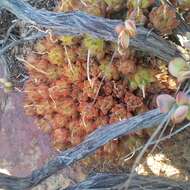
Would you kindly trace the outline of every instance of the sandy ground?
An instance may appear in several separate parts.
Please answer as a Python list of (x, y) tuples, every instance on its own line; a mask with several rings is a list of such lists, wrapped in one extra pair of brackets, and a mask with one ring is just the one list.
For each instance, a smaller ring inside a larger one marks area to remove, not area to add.
[[(43, 134), (33, 123), (33, 118), (26, 117), (23, 111), (22, 102), (22, 96), (18, 93), (7, 95), (1, 89), (0, 94), (1, 105), (0, 116), (0, 166), (0, 171), (9, 174), (19, 176), (26, 176), (30, 174), (32, 170), (39, 168), (51, 158), (56, 155), (51, 146), (48, 136)], [(44, 183), (38, 187), (34, 188), (43, 190), (56, 189), (60, 187), (66, 186), (71, 183), (78, 179), (84, 179), (83, 174), (79, 166), (61, 171), (58, 175), (56, 175), (50, 178)]]

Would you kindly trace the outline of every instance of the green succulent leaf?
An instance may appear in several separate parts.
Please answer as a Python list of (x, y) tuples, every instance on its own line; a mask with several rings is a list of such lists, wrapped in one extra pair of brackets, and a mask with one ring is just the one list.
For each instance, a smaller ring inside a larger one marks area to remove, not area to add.
[(84, 39), (84, 46), (91, 51), (92, 54), (101, 53), (99, 52), (104, 52), (104, 45), (105, 45), (103, 40), (102, 39), (94, 38), (90, 37), (92, 36), (86, 36)]
[(134, 8), (143, 8), (143, 9), (147, 8), (152, 5), (155, 1), (156, 0), (139, 0), (141, 1), (135, 0), (131, 0), (127, 3), (130, 3), (128, 4)]
[(155, 81), (155, 78), (153, 77), (153, 73), (148, 69), (141, 67), (140, 66), (137, 70), (137, 71), (134, 76), (135, 81), (140, 88), (144, 86), (147, 86), (151, 83)]
[(184, 59), (177, 57), (179, 58), (176, 58), (171, 61), (170, 62), (168, 68), (169, 71), (172, 76), (173, 74), (173, 76), (178, 78), (181, 77), (181, 74), (186, 71), (189, 71), (190, 69), (189, 65), (187, 63)]
[(168, 113), (174, 105), (176, 102), (175, 98), (167, 94), (162, 94), (158, 96), (157, 95), (156, 103), (157, 101), (157, 105), (160, 110), (161, 113)]
[(171, 118), (174, 124), (177, 124), (183, 122), (188, 115), (188, 113), (189, 107), (186, 105), (180, 105), (175, 111), (172, 116)]
[(61, 40), (61, 44), (70, 46), (71, 45), (72, 45), (74, 40), (74, 36), (62, 36), (60, 37), (59, 38), (60, 42)]

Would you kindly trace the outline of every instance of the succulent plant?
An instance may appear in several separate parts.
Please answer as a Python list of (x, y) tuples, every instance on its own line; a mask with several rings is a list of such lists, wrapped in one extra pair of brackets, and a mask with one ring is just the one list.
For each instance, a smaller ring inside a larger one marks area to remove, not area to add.
[(75, 63), (77, 64), (71, 66), (67, 64), (66, 64), (63, 66), (64, 68), (62, 75), (64, 76), (69, 83), (78, 82), (79, 82), (83, 81), (86, 77), (86, 73), (81, 63), (79, 62)]
[(133, 112), (142, 107), (143, 107), (143, 103), (142, 98), (139, 97), (134, 95), (135, 94), (129, 93), (131, 92), (126, 92), (125, 94), (124, 101), (126, 104), (127, 105), (127, 109), (129, 112)]
[(117, 32), (118, 36), (118, 45), (121, 45), (121, 47), (127, 49), (129, 45), (129, 36), (125, 29), (125, 26), (123, 24), (119, 24), (121, 25), (116, 26), (115, 31)]
[(47, 53), (52, 47), (54, 47), (56, 39), (57, 38), (52, 37), (51, 39), (49, 36), (37, 42), (35, 46), (35, 50), (41, 54)]
[(128, 59), (126, 60), (121, 60), (119, 66), (118, 65), (118, 69), (122, 74), (126, 75), (130, 74), (135, 73), (136, 69), (136, 62), (133, 60)]
[(136, 9), (140, 8), (144, 9), (149, 7), (155, 3), (155, 0), (129, 0), (128, 3), (128, 7), (131, 9)]
[(126, 84), (125, 80), (118, 80), (117, 82), (113, 82), (112, 85), (113, 85), (112, 92), (113, 90), (112, 96), (116, 98), (122, 99), (122, 101), (124, 97), (128, 87)]
[(35, 104), (34, 104), (25, 98), (24, 105), (24, 113), (28, 116), (36, 116), (36, 108)]
[(58, 40), (62, 43), (60, 44), (70, 46), (76, 43), (75, 38), (74, 36), (62, 36), (58, 37)]
[(102, 39), (94, 38), (90, 36), (86, 36), (84, 39), (83, 44), (84, 42), (84, 47), (88, 49), (89, 50), (91, 55), (95, 56), (99, 59), (102, 59), (103, 58), (105, 53), (104, 52), (105, 43)]
[[(176, 99), (171, 96), (167, 94), (163, 94), (158, 96), (157, 99), (157, 105), (160, 110), (161, 113), (167, 113), (172, 111), (171, 115), (171, 119), (174, 124), (177, 124), (182, 122), (186, 119), (190, 119), (189, 117), (190, 115), (190, 96), (185, 93), (181, 91), (176, 95)], [(173, 111), (172, 109), (173, 107)]]
[[(49, 74), (46, 71), (49, 65), (49, 63), (47, 59), (43, 58), (39, 59), (41, 58), (33, 54), (31, 54), (31, 55), (27, 57), (26, 62), (26, 67), (29, 73), (29, 74), (38, 73), (42, 74), (43, 75), (47, 76)], [(32, 75), (30, 76), (34, 78)], [(39, 78), (41, 77), (37, 77), (35, 78)]]
[(48, 86), (44, 84), (41, 84), (37, 86), (37, 89), (36, 89), (42, 100), (43, 99), (48, 100), (49, 99)]
[(69, 117), (73, 117), (74, 119), (77, 115), (77, 109), (76, 104), (73, 100), (72, 98), (68, 97), (65, 98), (65, 99), (57, 101), (58, 100), (55, 100), (54, 111), (59, 113), (59, 114)]
[(59, 77), (60, 77), (62, 73), (61, 74), (61, 69), (59, 68), (55, 65), (56, 66), (50, 65), (49, 65), (46, 71), (46, 76), (49, 81), (53, 81), (59, 79)]
[(46, 53), (52, 48), (57, 45), (57, 37), (50, 35), (48, 35), (48, 36), (37, 42), (35, 49), (36, 47), (36, 51), (39, 51), (39, 53)]
[(169, 71), (171, 75), (177, 78), (178, 80), (178, 82), (182, 82), (186, 79), (190, 77), (190, 67), (188, 63), (182, 58), (178, 57), (180, 58), (175, 58), (171, 61), (170, 62), (168, 68)]
[(115, 104), (113, 108), (111, 109), (111, 113), (109, 123), (114, 123), (123, 119), (126, 119), (132, 117), (132, 114), (129, 112), (127, 110), (124, 105), (125, 104)]
[(173, 114), (172, 115), (171, 119), (173, 123), (177, 124), (182, 122), (183, 121), (184, 121), (188, 114), (189, 109), (187, 105), (182, 105), (178, 107), (177, 108)]
[[(32, 56), (28, 58), (27, 61), (28, 62), (27, 67), (28, 70), (30, 75), (30, 79), (32, 79), (37, 85), (37, 83), (39, 84), (48, 80), (53, 80), (58, 78), (59, 76), (59, 74), (58, 69), (56, 65), (52, 65), (47, 59), (46, 57), (42, 57), (40, 60), (39, 58), (35, 56)], [(37, 60), (32, 60), (32, 59), (36, 59)]]
[[(46, 91), (45, 87), (41, 86), (43, 87), (40, 89), (38, 89), (38, 85), (37, 87), (32, 81), (28, 81), (26, 86), (25, 87), (25, 92), (31, 95), (29, 97), (28, 95), (28, 100), (32, 102), (34, 102), (42, 100), (45, 98), (46, 100), (48, 92), (49, 91)], [(45, 90), (45, 93), (42, 92)]]
[(143, 13), (142, 9), (135, 9), (131, 12), (130, 13), (127, 18), (127, 19), (131, 19), (135, 20), (135, 23), (140, 25), (144, 25), (146, 23), (147, 19), (145, 15)]
[(104, 0), (107, 5), (108, 5), (108, 9), (111, 10), (118, 10), (124, 5), (125, 1), (126, 0)]
[(94, 122), (94, 126), (93, 124), (94, 128), (99, 128), (104, 126), (108, 124), (109, 122), (109, 117), (107, 116), (99, 116), (99, 118), (98, 116)]
[(43, 58), (38, 61), (40, 62), (36, 61), (31, 64), (34, 66), (39, 70), (46, 72), (46, 71), (48, 68), (48, 66), (49, 68), (51, 64), (49, 62), (44, 56), (44, 58), (42, 57)]
[(157, 105), (162, 113), (166, 113), (170, 111), (172, 107), (176, 102), (175, 98), (174, 98), (171, 96), (167, 94), (162, 94), (158, 96), (157, 97)]
[(62, 115), (58, 113), (57, 113), (52, 116), (54, 117), (52, 117), (50, 122), (51, 122), (53, 129), (62, 128), (68, 125), (68, 122), (69, 118)]
[(104, 92), (106, 96), (111, 95), (113, 91), (113, 84), (108, 80), (107, 79), (102, 87), (103, 91)]
[(60, 99), (58, 98), (69, 96), (71, 93), (71, 87), (67, 82), (67, 81), (63, 79), (61, 80), (56, 80), (48, 90), (51, 98), (54, 99)]
[(97, 103), (97, 107), (101, 110), (104, 115), (105, 115), (110, 111), (114, 104), (114, 100), (112, 96), (107, 96), (105, 97), (99, 97)]
[(85, 80), (83, 83), (83, 96), (88, 96), (86, 97), (92, 98), (96, 97), (97, 92), (98, 93), (101, 83), (99, 80), (94, 80), (93, 84), (92, 86), (88, 80)]
[(151, 84), (151, 83), (155, 81), (154, 74), (153, 76), (153, 71), (149, 69), (141, 67), (138, 67), (135, 74), (134, 74), (130, 76), (129, 75), (130, 86), (133, 90), (134, 89), (140, 88), (141, 89), (143, 93), (143, 97), (145, 97), (145, 88)]
[(38, 127), (39, 125), (40, 130), (44, 132), (45, 133), (46, 133), (50, 134), (52, 131), (52, 129), (49, 123), (46, 119), (42, 118), (39, 119), (38, 117), (35, 121), (35, 123)]
[(80, 0), (82, 1), (74, 0), (66, 1), (62, 0), (59, 7), (58, 6), (57, 11), (62, 12), (62, 11), (66, 12), (71, 11), (75, 11), (79, 10), (87, 12), (90, 14), (97, 16), (105, 16), (105, 11), (104, 9), (105, 5), (104, 1), (100, 0)]
[(97, 117), (98, 117), (99, 113), (98, 109), (90, 103), (86, 102), (81, 102), (78, 109), (79, 109), (81, 117), (86, 120), (87, 118), (87, 120), (94, 119)]
[(43, 116), (47, 114), (51, 114), (53, 111), (51, 103), (47, 100), (46, 100), (39, 102), (36, 106), (36, 114), (40, 116)]
[(149, 17), (151, 23), (153, 24), (154, 28), (163, 34), (170, 34), (174, 28), (175, 29), (179, 24), (179, 23), (176, 17), (176, 14), (175, 9), (174, 9), (169, 6), (164, 4), (157, 8), (155, 8), (150, 12)]
[(94, 120), (92, 119), (88, 119), (88, 120), (84, 118), (81, 118), (80, 122), (80, 126), (85, 130), (86, 134), (89, 134), (93, 132), (97, 127), (94, 123)]
[(116, 26), (115, 30), (118, 34), (118, 44), (122, 46), (120, 47), (127, 48), (128, 48), (129, 45), (130, 37), (132, 37), (136, 36), (137, 32), (136, 25), (135, 21), (131, 19), (126, 19), (128, 20), (125, 20), (124, 24), (120, 24), (117, 26)]
[(107, 5), (112, 6), (118, 6), (116, 5), (122, 2), (120, 0), (120, 2), (117, 0), (103, 0), (105, 1)]
[(57, 65), (63, 65), (64, 56), (64, 52), (62, 48), (62, 47), (57, 45), (57, 46), (52, 47), (49, 51), (48, 54), (48, 59), (50, 62), (51, 63)]
[(101, 63), (99, 67), (103, 76), (105, 76), (106, 79), (110, 80), (115, 79), (113, 80), (118, 80), (120, 76), (119, 77), (119, 73), (116, 66), (114, 64), (110, 64), (107, 60), (103, 60), (102, 62), (101, 60)]

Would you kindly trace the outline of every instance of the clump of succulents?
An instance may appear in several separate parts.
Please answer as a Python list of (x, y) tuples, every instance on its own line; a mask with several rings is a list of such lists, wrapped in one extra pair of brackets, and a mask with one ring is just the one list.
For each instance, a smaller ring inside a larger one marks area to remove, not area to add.
[[(25, 103), (24, 107), (27, 115), (34, 116), (39, 127), (51, 136), (52, 143), (56, 149), (61, 150), (74, 146), (82, 142), (87, 135), (96, 129), (123, 119), (127, 119), (139, 113), (146, 108), (142, 98), (138, 96), (140, 88), (145, 95), (145, 88), (147, 88), (155, 81), (152, 70), (141, 66), (138, 59), (132, 51), (128, 48), (130, 39), (137, 35), (136, 23), (144, 23), (144, 10), (153, 4), (154, 0), (142, 0), (138, 5), (139, 13), (136, 8), (136, 1), (129, 1), (128, 5), (133, 7), (130, 17), (123, 24), (116, 27), (119, 42), (126, 52), (122, 56), (119, 52), (111, 61), (115, 47), (101, 39), (94, 38), (87, 35), (80, 37), (65, 36), (49, 37), (45, 38), (36, 44), (35, 50), (40, 54), (31, 54), (27, 57), (26, 64), (30, 78), (25, 85)], [(62, 1), (57, 11), (84, 10), (94, 15), (105, 15), (105, 5), (110, 10), (119, 10), (125, 1), (107, 0), (102, 1), (98, 0), (85, 0), (81, 1), (76, 0)], [(132, 134), (127, 138), (130, 145), (130, 150), (122, 149), (122, 147), (126, 138), (117, 139), (109, 143), (96, 152), (95, 157), (98, 158), (102, 156), (112, 161), (129, 151), (133, 150), (135, 146), (131, 136), (138, 134)], [(137, 142), (142, 142), (143, 136)]]
[(173, 97), (167, 94), (163, 94), (158, 96), (157, 98), (157, 102), (158, 108), (159, 108), (161, 113), (167, 113), (171, 112), (171, 119), (174, 124), (177, 124), (182, 122), (186, 119), (190, 120), (190, 96), (187, 94), (181, 91), (177, 93), (176, 98)]
[(168, 5), (165, 4), (153, 9), (149, 15), (150, 22), (152, 23), (154, 28), (163, 34), (170, 34), (174, 28), (175, 29), (179, 24), (179, 23), (176, 16), (176, 11)]
[[(78, 39), (80, 43), (75, 43), (73, 38), (67, 38), (59, 37), (59, 40), (55, 42), (51, 42), (47, 37), (47, 42), (43, 39), (41, 42), (45, 50), (44, 55), (29, 55), (27, 60), (28, 64), (27, 66), (30, 76), (30, 77), (25, 86), (25, 91), (26, 95), (25, 102), (25, 109), (27, 114), (37, 117), (36, 122), (43, 131), (49, 133), (52, 138), (52, 143), (55, 147), (57, 149), (61, 150), (78, 144), (84, 139), (86, 135), (90, 133), (97, 128), (102, 127), (107, 124), (119, 121), (119, 120), (132, 117), (139, 107), (143, 105), (143, 101), (132, 93), (127, 91), (127, 87), (125, 83), (125, 78), (120, 76), (120, 73), (125, 74), (134, 72), (136, 69), (135, 64), (133, 70), (132, 67), (126, 72), (126, 63), (131, 61), (135, 63), (131, 60), (122, 60), (119, 67), (117, 62), (110, 63), (106, 54), (104, 56), (106, 43), (95, 39), (91, 39), (85, 42), (88, 47), (84, 47), (84, 41)], [(75, 47), (75, 50), (82, 48), (86, 50), (90, 48), (94, 54), (94, 58), (100, 52), (99, 47), (103, 53), (101, 59), (96, 60), (96, 62), (90, 65), (90, 70), (91, 84), (87, 77), (87, 70), (86, 66), (87, 62), (83, 54), (81, 59), (77, 50), (72, 53), (77, 55), (70, 65), (67, 59), (65, 59), (65, 46), (67, 46), (69, 50)], [(101, 155), (105, 156), (107, 152), (110, 152), (112, 145), (106, 145), (107, 148), (103, 148)], [(119, 150), (120, 143), (118, 142), (113, 146), (117, 145)]]

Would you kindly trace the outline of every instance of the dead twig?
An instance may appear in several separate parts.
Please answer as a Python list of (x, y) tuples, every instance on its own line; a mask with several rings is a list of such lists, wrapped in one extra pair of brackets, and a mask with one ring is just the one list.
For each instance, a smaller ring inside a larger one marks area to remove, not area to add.
[[(29, 24), (35, 25), (41, 28), (52, 31), (53, 34), (60, 35), (73, 35), (75, 36), (87, 34), (97, 38), (101, 38), (105, 40), (116, 42), (118, 41), (118, 36), (115, 30), (116, 26), (123, 23), (121, 20), (113, 20), (95, 16), (88, 15), (88, 14), (80, 11), (76, 11), (65, 13), (57, 13), (49, 11), (42, 10), (38, 10), (34, 8), (27, 3), (21, 0), (0, 0), (0, 7), (4, 8), (10, 11), (14, 14), (20, 19)], [(142, 27), (137, 27), (137, 36), (130, 39), (130, 45), (136, 49), (157, 57), (167, 62), (171, 60), (174, 57), (181, 56), (175, 45), (171, 44), (159, 36), (152, 32), (147, 36), (148, 30)]]
[[(121, 184), (128, 179), (130, 174), (128, 173), (110, 174), (112, 173), (99, 173), (92, 176), (90, 176), (84, 181), (74, 186), (68, 187), (69, 188), (59, 189), (62, 190), (112, 190), (118, 190)], [(164, 178), (160, 177), (143, 176), (139, 175), (135, 175), (131, 182), (130, 186), (129, 186), (128, 190), (179, 190), (189, 190), (190, 184), (186, 182), (178, 182)]]

